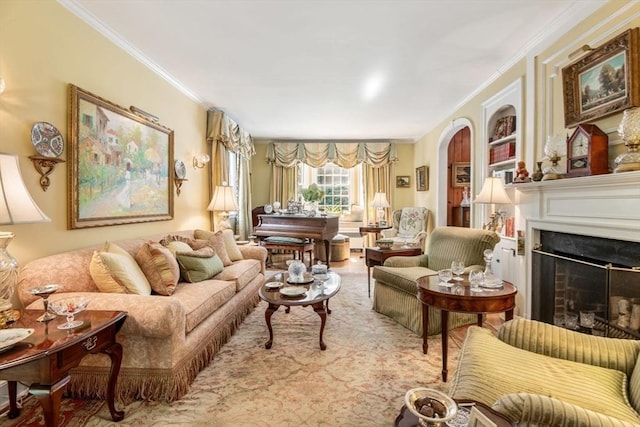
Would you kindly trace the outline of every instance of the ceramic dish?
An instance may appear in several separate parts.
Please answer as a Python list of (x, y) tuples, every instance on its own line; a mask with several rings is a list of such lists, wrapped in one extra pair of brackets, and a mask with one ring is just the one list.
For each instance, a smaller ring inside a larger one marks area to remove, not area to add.
[(273, 206), (269, 204), (268, 204), (264, 206), (264, 210), (266, 214), (271, 214), (273, 211)]
[(186, 175), (186, 168), (185, 163), (181, 160), (176, 160), (174, 166), (176, 178), (181, 179), (185, 179)]
[(5, 351), (9, 349), (19, 342), (25, 339), (35, 332), (33, 328), (13, 328), (11, 329), (4, 329), (0, 330), (0, 352)]
[(306, 289), (301, 287), (285, 287), (281, 289), (280, 290), (280, 294), (291, 297), (299, 296), (307, 294), (306, 293)]
[(268, 289), (278, 289), (283, 287), (283, 283), (274, 281), (275, 282), (269, 282), (265, 284), (265, 287)]
[(64, 142), (62, 136), (55, 126), (46, 122), (38, 122), (33, 125), (31, 132), (31, 140), (36, 150), (41, 156), (48, 157), (58, 157), (62, 154), (64, 147)]

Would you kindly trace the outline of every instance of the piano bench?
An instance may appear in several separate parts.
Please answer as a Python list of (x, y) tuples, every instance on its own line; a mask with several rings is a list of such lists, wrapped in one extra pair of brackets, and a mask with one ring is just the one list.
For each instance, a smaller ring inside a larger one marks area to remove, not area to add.
[(261, 240), (260, 245), (268, 250), (269, 254), (267, 263), (270, 267), (272, 264), (272, 257), (273, 251), (280, 250), (290, 252), (292, 252), (299, 257), (304, 264), (304, 257), (305, 253), (309, 252), (309, 267), (312, 267), (313, 259), (314, 245), (312, 241), (306, 241), (299, 243), (291, 241), (275, 241)]

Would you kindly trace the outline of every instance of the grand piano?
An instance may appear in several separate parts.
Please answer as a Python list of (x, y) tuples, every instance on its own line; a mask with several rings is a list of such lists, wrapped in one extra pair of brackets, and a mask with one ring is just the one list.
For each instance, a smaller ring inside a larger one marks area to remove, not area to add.
[(330, 250), (330, 244), (332, 239), (338, 234), (339, 222), (339, 216), (321, 216), (311, 217), (303, 215), (289, 215), (285, 214), (275, 215), (262, 214), (264, 215), (258, 215), (258, 225), (254, 227), (254, 235), (261, 239), (272, 236), (277, 237), (283, 237), (306, 238), (324, 242), (327, 265), (329, 268)]

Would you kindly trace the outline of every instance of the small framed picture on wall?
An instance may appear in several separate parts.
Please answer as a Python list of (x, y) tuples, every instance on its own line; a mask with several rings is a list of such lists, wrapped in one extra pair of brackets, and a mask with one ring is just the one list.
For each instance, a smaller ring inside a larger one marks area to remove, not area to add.
[(423, 166), (416, 168), (416, 191), (427, 191), (429, 187), (428, 176), (428, 170), (427, 166)]
[(410, 176), (396, 176), (396, 187), (399, 188), (409, 188), (410, 186)]

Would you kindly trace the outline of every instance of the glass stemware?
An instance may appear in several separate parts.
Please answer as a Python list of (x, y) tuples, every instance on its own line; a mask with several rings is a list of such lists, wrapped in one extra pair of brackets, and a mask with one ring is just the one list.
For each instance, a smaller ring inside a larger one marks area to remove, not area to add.
[(463, 261), (452, 261), (451, 268), (452, 272), (457, 276), (452, 279), (458, 281), (464, 280), (459, 276), (464, 273), (465, 266)]
[(44, 314), (37, 318), (36, 320), (40, 322), (47, 322), (51, 320), (55, 319), (56, 316), (48, 311), (49, 305), (48, 299), (50, 295), (54, 293), (59, 289), (59, 285), (55, 284), (50, 284), (32, 288), (29, 292), (34, 295), (41, 297), (43, 300)]
[(471, 285), (470, 290), (476, 292), (481, 292), (482, 290), (481, 285), (484, 279), (484, 273), (482, 270), (478, 269), (473, 269), (469, 274), (469, 281)]
[(444, 286), (452, 286), (449, 282), (452, 278), (453, 277), (453, 273), (451, 269), (443, 269), (438, 272), (438, 276), (441, 282), (440, 284)]
[(49, 306), (52, 311), (57, 314), (62, 316), (66, 316), (66, 322), (58, 326), (58, 329), (72, 329), (82, 325), (85, 322), (78, 320), (74, 320), (75, 315), (85, 310), (90, 300), (85, 297), (70, 297), (51, 302)]

